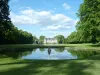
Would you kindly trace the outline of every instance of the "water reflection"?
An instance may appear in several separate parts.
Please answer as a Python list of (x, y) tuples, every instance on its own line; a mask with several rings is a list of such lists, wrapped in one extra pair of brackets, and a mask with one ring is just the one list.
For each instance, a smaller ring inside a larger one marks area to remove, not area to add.
[(45, 48), (39, 48), (41, 52), (45, 51)]
[(95, 55), (100, 54), (100, 52), (99, 51), (95, 51), (81, 50), (74, 50), (70, 48), (66, 49), (67, 48), (11, 48), (7, 49), (0, 49), (0, 57), (11, 57), (17, 59), (17, 58), (26, 59), (39, 59), (52, 60), (67, 59), (78, 59), (83, 58), (81, 59), (86, 58), (87, 58), (87, 57)]
[(55, 51), (60, 52), (62, 52), (66, 49), (64, 48), (55, 48), (54, 47)]
[(0, 50), (0, 56), (8, 57), (17, 58), (21, 58), (22, 56), (26, 56), (31, 54), (34, 49), (36, 52), (36, 49), (30, 48), (10, 48), (8, 49), (4, 49)]
[(67, 49), (69, 53), (70, 52), (73, 56), (77, 56), (78, 59), (81, 59), (86, 58), (91, 56), (100, 54), (100, 51), (92, 50), (77, 50), (71, 49)]

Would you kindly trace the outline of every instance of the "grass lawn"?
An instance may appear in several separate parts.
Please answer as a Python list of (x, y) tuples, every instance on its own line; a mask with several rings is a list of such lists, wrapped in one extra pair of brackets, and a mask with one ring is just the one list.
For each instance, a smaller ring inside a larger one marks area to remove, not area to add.
[(100, 50), (100, 44), (14, 44), (16, 45), (13, 44), (11, 45), (0, 45), (0, 49), (5, 48), (41, 48), (48, 47), (46, 48), (50, 47), (54, 48), (61, 47), (69, 47), (80, 48), (83, 49), (81, 48), (85, 49), (83, 48), (87, 49), (91, 49)]
[(91, 48), (95, 47), (99, 47), (100, 49), (100, 44), (93, 44), (90, 43), (86, 44), (12, 44), (4, 45), (0, 45), (0, 48), (5, 47), (9, 48), (10, 46), (10, 48), (13, 47), (25, 47), (23, 48), (28, 47), (91, 47)]
[(1, 58), (0, 61), (0, 75), (100, 75), (100, 56), (94, 56), (92, 57), (87, 59), (81, 60), (23, 60), (19, 59), (5, 58)]

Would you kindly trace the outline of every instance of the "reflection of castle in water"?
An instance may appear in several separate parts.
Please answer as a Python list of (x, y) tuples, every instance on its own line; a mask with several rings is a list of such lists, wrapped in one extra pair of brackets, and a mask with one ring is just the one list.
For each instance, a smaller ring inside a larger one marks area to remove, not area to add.
[(51, 48), (48, 48), (48, 53), (50, 56), (51, 52)]

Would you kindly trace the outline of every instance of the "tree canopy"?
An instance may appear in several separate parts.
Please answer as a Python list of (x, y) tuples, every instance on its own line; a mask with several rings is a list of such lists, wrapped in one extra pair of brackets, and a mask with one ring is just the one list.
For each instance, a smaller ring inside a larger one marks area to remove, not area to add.
[[(75, 41), (75, 37), (76, 39), (77, 44), (79, 42), (84, 42), (84, 43), (88, 42), (95, 43), (100, 41), (99, 39), (100, 37), (100, 0), (84, 0), (84, 1), (80, 6), (80, 8), (77, 14), (80, 19), (76, 26), (76, 32), (72, 33), (67, 39), (70, 39), (71, 38), (72, 40), (73, 43)], [(72, 38), (70, 37), (74, 37)]]
[(64, 44), (65, 43), (65, 39), (63, 35), (59, 35), (55, 36), (56, 40), (57, 38), (58, 44)]
[(10, 14), (9, 9), (9, 4), (8, 6), (9, 0), (0, 0), (0, 44), (29, 44), (33, 43), (33, 38), (32, 34), (25, 31), (19, 30), (18, 29), (18, 28), (14, 26), (9, 17), (9, 12)]
[(41, 45), (42, 44), (44, 43), (44, 40), (46, 37), (42, 35), (39, 37), (39, 41)]

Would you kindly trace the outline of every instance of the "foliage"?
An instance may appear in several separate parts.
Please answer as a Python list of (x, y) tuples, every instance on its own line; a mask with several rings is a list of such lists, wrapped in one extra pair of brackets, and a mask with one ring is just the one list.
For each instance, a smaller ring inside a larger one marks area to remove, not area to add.
[(73, 32), (69, 35), (71, 36), (68, 36), (65, 40), (66, 43), (78, 43), (79, 41), (77, 37), (77, 32)]
[(91, 39), (90, 38), (84, 39), (83, 40), (83, 36), (80, 30), (79, 32), (73, 31), (75, 32), (73, 32), (65, 39), (65, 43), (73, 43), (73, 44), (77, 43), (75, 44), (80, 43), (85, 43), (83, 42), (87, 43), (90, 43), (91, 41)]
[(35, 36), (33, 36), (33, 42), (34, 44), (38, 44), (39, 42), (38, 38)]
[(44, 42), (45, 36), (41, 35), (39, 38), (40, 45), (41, 44), (45, 43)]
[(0, 0), (0, 22), (2, 20), (6, 21), (10, 21), (9, 14), (9, 5), (8, 4), (9, 0)]
[(63, 35), (59, 35), (55, 36), (56, 40), (57, 38), (58, 44), (64, 44), (65, 43), (65, 39)]
[[(90, 0), (84, 0), (84, 3), (83, 3), (80, 5), (80, 8), (77, 14), (80, 19), (79, 22), (77, 23), (76, 28), (77, 29), (77, 32), (74, 34), (73, 32), (70, 36), (70, 38), (69, 37), (67, 39), (70, 39), (71, 38), (72, 40), (71, 40), (73, 42), (76, 41), (78, 44), (79, 42), (83, 42), (86, 43), (86, 42), (96, 43), (96, 42), (99, 42), (100, 40), (98, 39), (100, 37), (100, 0), (92, 0), (90, 1)], [(78, 36), (71, 38), (72, 36), (75, 36), (76, 34), (78, 34)], [(79, 37), (81, 37), (80, 39)], [(75, 40), (75, 38), (77, 39)]]
[(9, 17), (9, 5), (8, 4), (9, 0), (0, 0), (0, 44), (25, 44), (29, 43), (32, 44), (33, 42), (33, 38), (32, 34), (25, 31), (19, 30), (18, 29), (18, 28), (13, 25)]

